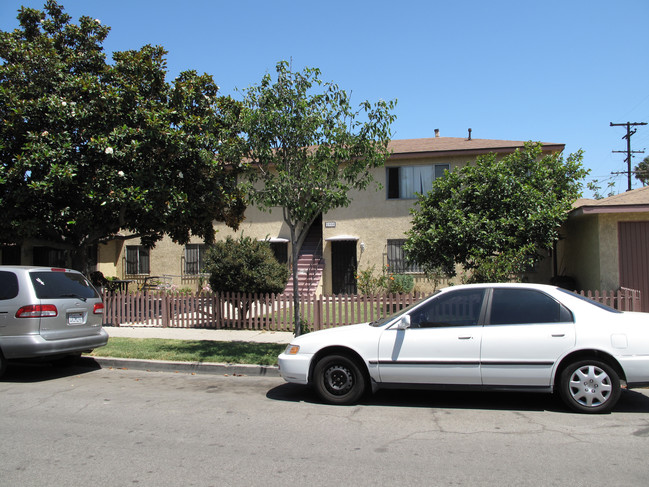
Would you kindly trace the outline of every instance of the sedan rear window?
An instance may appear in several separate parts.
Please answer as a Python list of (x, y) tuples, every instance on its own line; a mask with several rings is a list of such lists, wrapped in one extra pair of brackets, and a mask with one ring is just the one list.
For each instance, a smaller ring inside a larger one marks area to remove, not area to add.
[(574, 292), (565, 289), (559, 288), (558, 290), (564, 293), (581, 300), (591, 305), (606, 311), (613, 313), (621, 314), (623, 312), (616, 309), (594, 300), (586, 297)]
[(493, 290), (490, 324), (497, 325), (543, 323), (552, 323), (573, 322), (572, 313), (564, 306), (553, 298), (542, 292), (530, 289), (499, 288)]
[(42, 299), (73, 298), (86, 299), (99, 297), (96, 291), (83, 275), (78, 273), (58, 271), (44, 272), (30, 272), (30, 276), (37, 298)]

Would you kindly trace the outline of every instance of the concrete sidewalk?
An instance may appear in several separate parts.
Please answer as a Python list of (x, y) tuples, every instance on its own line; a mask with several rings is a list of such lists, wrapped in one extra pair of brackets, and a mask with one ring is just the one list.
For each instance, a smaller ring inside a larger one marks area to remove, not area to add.
[(112, 337), (149, 338), (192, 340), (235, 341), (241, 341), (263, 343), (269, 343), (288, 344), (294, 336), (292, 332), (280, 332), (260, 330), (216, 330), (210, 329), (158, 327), (136, 326), (105, 326), (104, 330)]
[[(136, 326), (105, 326), (104, 328), (110, 337), (153, 338), (191, 340), (232, 341), (267, 343), (288, 344), (294, 336), (291, 332), (258, 331), (252, 330), (219, 330), (184, 328), (171, 328)], [(275, 366), (197, 362), (185, 362), (150, 360), (128, 359), (105, 357), (85, 357), (80, 360), (89, 362), (93, 360), (103, 368), (127, 369), (151, 371), (176, 372), (225, 375), (264, 376), (279, 376), (279, 369)]]

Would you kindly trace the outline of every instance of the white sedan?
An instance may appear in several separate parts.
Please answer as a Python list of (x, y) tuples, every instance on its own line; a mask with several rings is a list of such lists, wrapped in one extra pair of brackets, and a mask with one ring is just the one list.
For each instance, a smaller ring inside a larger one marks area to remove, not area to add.
[(307, 334), (294, 339), (278, 359), (281, 376), (288, 382), (313, 385), (321, 400), (334, 404), (351, 404), (357, 402), (367, 391), (382, 388), (414, 388), (510, 390), (548, 392), (557, 392), (572, 410), (588, 413), (610, 412), (618, 400), (622, 389), (649, 386), (649, 314), (618, 311), (557, 287), (529, 284), (479, 284), (449, 287), (391, 316), (375, 322), (334, 328)]

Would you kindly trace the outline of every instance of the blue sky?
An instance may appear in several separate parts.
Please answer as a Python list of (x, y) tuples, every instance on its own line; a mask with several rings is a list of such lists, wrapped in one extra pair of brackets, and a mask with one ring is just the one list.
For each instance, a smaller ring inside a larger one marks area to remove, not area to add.
[[(614, 180), (617, 193), (627, 190), (626, 175), (610, 176), (612, 171), (626, 171), (625, 155), (611, 152), (626, 149), (624, 127), (609, 127), (610, 122), (649, 122), (648, 0), (579, 0), (509, 1), (505, 0), (421, 1), (330, 1), (247, 0), (237, 1), (205, 0), (59, 0), (75, 21), (83, 14), (96, 18), (113, 29), (104, 45), (107, 52), (138, 48), (146, 44), (162, 45), (168, 52), (169, 80), (187, 68), (211, 74), (224, 93), (240, 98), (236, 90), (255, 84), (281, 60), (292, 59), (294, 70), (308, 66), (321, 68), (323, 80), (332, 81), (352, 94), (352, 102), (398, 99), (394, 139), (432, 137), (437, 127), (443, 136), (465, 137), (470, 126), (474, 138), (542, 141), (566, 144), (566, 154), (584, 149), (584, 165), (592, 171), (588, 179)], [(21, 5), (42, 9), (45, 0), (0, 0), (0, 30), (17, 28), (16, 14)], [(648, 150), (635, 156), (634, 165), (649, 154), (649, 126), (640, 126), (632, 139), (632, 150)]]

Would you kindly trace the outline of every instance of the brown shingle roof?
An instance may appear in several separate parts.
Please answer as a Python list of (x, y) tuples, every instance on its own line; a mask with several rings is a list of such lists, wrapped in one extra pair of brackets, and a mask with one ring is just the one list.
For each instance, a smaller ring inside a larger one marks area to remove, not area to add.
[[(389, 144), (389, 148), (392, 152), (392, 158), (437, 156), (451, 154), (449, 153), (478, 154), (493, 152), (501, 153), (506, 152), (510, 152), (523, 147), (526, 141), (493, 140), (493, 139), (469, 139), (458, 137), (435, 137), (431, 138), (392, 140)], [(564, 150), (565, 144), (548, 143), (542, 143), (544, 151), (554, 152)]]

